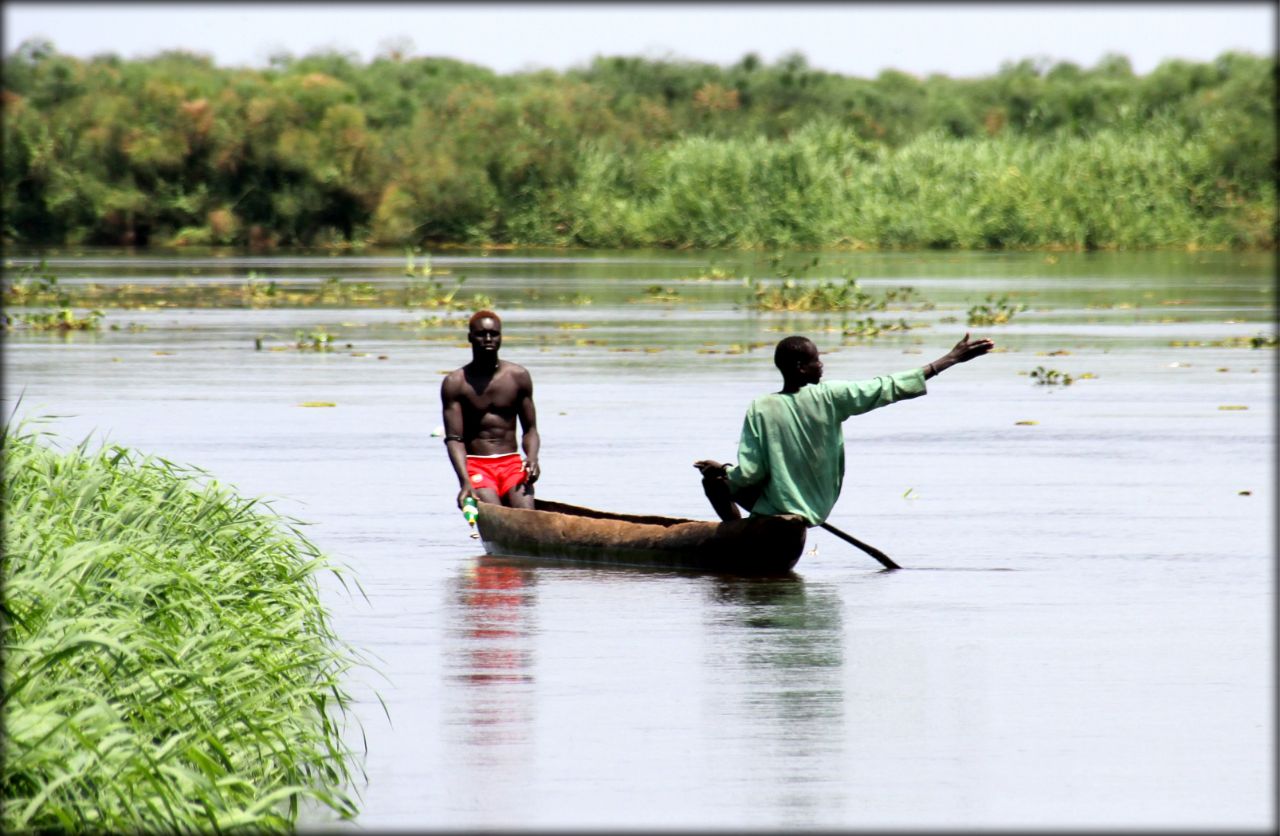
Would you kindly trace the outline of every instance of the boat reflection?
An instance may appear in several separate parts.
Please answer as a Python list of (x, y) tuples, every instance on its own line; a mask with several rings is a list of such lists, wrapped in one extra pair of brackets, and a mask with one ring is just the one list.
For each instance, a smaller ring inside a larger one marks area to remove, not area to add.
[(803, 826), (830, 819), (831, 808), (844, 804), (845, 792), (839, 779), (845, 759), (845, 657), (841, 598), (837, 586), (794, 578), (772, 579), (716, 579), (707, 581), (705, 592), (710, 604), (705, 619), (709, 637), (706, 661), (722, 710), (709, 721), (715, 726), (707, 731), (732, 754), (731, 761), (749, 777), (766, 770), (778, 779), (768, 784), (775, 808), (785, 811), (785, 826)]

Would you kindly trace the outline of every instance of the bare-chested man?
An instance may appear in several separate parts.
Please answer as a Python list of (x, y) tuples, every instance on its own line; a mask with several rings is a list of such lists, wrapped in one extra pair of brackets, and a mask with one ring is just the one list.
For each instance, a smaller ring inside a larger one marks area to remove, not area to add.
[[(478, 501), (524, 508), (534, 508), (534, 485), (540, 474), (538, 459), (540, 440), (537, 428), (531, 376), (522, 366), (498, 358), (501, 342), (501, 321), (497, 314), (487, 309), (474, 313), (469, 322), (468, 340), (472, 348), (472, 362), (448, 374), (442, 383), (441, 392), (446, 447), (460, 484), (457, 502), (460, 509), (466, 496), (474, 496)], [(516, 419), (522, 427), (523, 463), (516, 445)]]

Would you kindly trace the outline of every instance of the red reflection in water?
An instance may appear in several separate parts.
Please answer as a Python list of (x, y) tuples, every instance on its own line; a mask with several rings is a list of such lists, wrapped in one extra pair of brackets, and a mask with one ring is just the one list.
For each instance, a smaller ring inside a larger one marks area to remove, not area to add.
[(532, 682), (532, 676), (525, 672), (530, 662), (530, 652), (519, 644), (529, 633), (527, 621), (529, 617), (527, 571), (520, 567), (480, 562), (463, 589), (461, 598), (469, 628), (466, 634), (469, 642), (466, 654), (469, 670), (460, 679), (477, 684)]
[(450, 679), (464, 687), (455, 692), (462, 700), (454, 723), (464, 732), (461, 740), (467, 748), (458, 757), (522, 761), (533, 723), (532, 671), (533, 621), (534, 616), (533, 575), (527, 568), (481, 558), (461, 575), (454, 596), (460, 630), (452, 634), (459, 639), (451, 650)]

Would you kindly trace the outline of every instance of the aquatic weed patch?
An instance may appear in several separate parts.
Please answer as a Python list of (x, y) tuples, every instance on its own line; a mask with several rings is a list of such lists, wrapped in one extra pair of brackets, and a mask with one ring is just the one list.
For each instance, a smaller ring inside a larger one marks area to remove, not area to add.
[[(18, 314), (6, 318), (6, 322), (24, 323), (33, 328), (95, 328), (104, 308), (147, 310), (166, 308), (209, 308), (222, 309), (377, 308), (436, 309), (457, 312), (495, 306), (489, 295), (477, 293), (465, 298), (458, 294), (468, 277), (459, 275), (449, 287), (435, 277), (449, 271), (407, 271), (405, 277), (390, 281), (354, 281), (333, 275), (317, 282), (269, 278), (251, 269), (242, 281), (195, 282), (188, 279), (152, 284), (94, 282), (62, 284), (43, 261), (21, 267), (13, 277), (4, 276), (3, 298), (8, 309), (55, 308), (55, 313)], [(71, 309), (77, 307), (95, 309), (86, 317), (72, 317)]]
[(0, 314), (0, 325), (6, 330), (21, 328), (42, 331), (59, 331), (98, 330), (104, 312), (96, 309), (89, 311), (82, 316), (77, 315), (73, 309), (72, 296), (67, 287), (58, 285), (58, 278), (48, 270), (46, 261), (42, 259), (38, 265), (28, 265), (18, 270), (16, 277), (3, 276), (3, 298), (7, 307), (20, 306), (53, 306), (53, 310), (13, 315)]
[(877, 320), (871, 317), (867, 317), (842, 324), (842, 334), (844, 338), (856, 340), (863, 339), (872, 339), (888, 332), (901, 332), (912, 330), (914, 326), (901, 317), (895, 321), (889, 320)]
[(292, 830), (302, 799), (311, 798), (347, 819), (357, 812), (351, 786), (357, 758), (342, 738), (349, 702), (341, 678), (359, 659), (333, 632), (319, 598), (317, 575), (336, 570), (291, 521), (257, 500), (241, 498), (202, 471), (114, 446), (90, 453), (86, 442), (65, 453), (41, 443), (36, 434), (6, 427), (3, 432), (4, 598), (3, 614), (5, 763), (0, 824), (4, 830), (147, 831)]
[(71, 331), (95, 331), (100, 329), (100, 320), (104, 315), (101, 310), (88, 311), (83, 316), (77, 315), (75, 311), (67, 306), (55, 310), (25, 314), (18, 314), (13, 317), (3, 315), (3, 326), (5, 330), (24, 328), (37, 331), (57, 331), (65, 333)]
[(970, 307), (967, 312), (967, 325), (972, 326), (978, 326), (1006, 324), (1018, 313), (1027, 309), (1027, 304), (1018, 302), (1012, 302), (1007, 294), (997, 297), (993, 294), (989, 294), (983, 302)]
[(1054, 369), (1047, 369), (1042, 366), (1038, 366), (1029, 372), (1029, 377), (1036, 383), (1040, 385), (1048, 385), (1052, 386), (1057, 385), (1069, 386), (1073, 383), (1074, 379), (1071, 374)]
[(760, 311), (806, 312), (859, 312), (909, 308), (919, 310), (931, 310), (935, 306), (909, 285), (892, 288), (877, 296), (863, 289), (855, 277), (842, 271), (837, 280), (827, 279), (816, 282), (806, 276), (821, 266), (820, 258), (816, 257), (797, 265), (784, 264), (781, 256), (775, 254), (769, 258), (769, 268), (773, 275), (773, 281), (744, 277), (743, 284), (748, 290), (745, 305)]

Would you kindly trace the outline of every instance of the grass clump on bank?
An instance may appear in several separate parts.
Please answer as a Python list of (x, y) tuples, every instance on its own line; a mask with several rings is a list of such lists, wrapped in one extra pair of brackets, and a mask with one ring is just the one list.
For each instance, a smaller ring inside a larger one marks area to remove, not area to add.
[(86, 442), (65, 453), (54, 450), (20, 427), (2, 429), (5, 599), (3, 612), (5, 765), (0, 826), (7, 832), (45, 829), (108, 832), (292, 830), (302, 799), (310, 798), (349, 819), (357, 810), (349, 789), (356, 757), (340, 736), (349, 700), (340, 679), (357, 660), (332, 631), (318, 595), (317, 574), (333, 567), (295, 525), (255, 500), (243, 499), (197, 470), (113, 446), (89, 453)]

